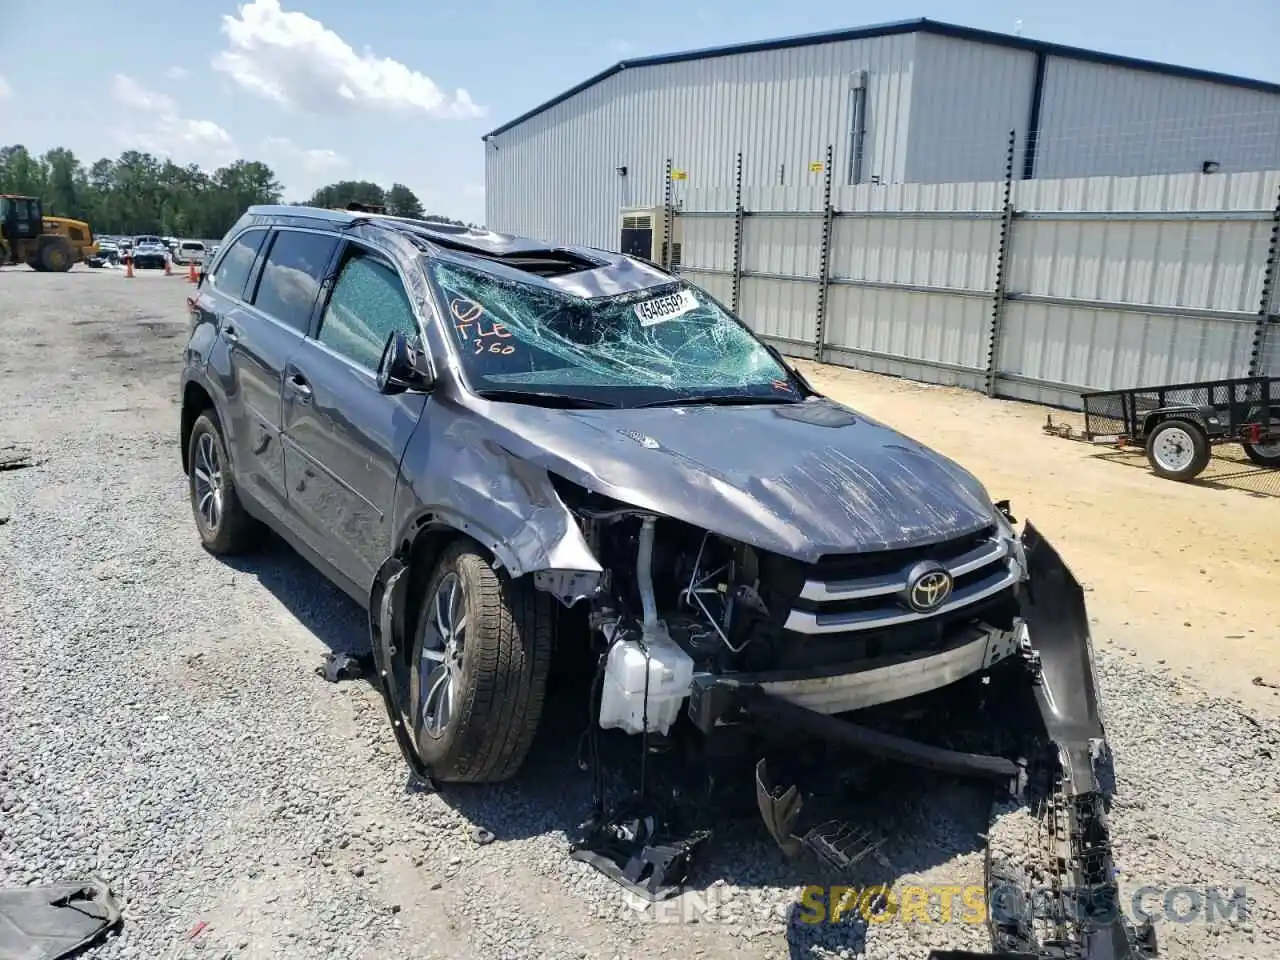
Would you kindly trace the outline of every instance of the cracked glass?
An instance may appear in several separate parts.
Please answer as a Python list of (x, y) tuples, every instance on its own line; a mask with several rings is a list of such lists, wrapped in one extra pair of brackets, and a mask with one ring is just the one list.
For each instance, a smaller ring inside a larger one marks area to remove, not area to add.
[(702, 398), (757, 400), (785, 402), (801, 399), (801, 389), (788, 369), (731, 314), (701, 290), (683, 281), (622, 295), (585, 299), (536, 283), (518, 282), (437, 260), (429, 268), (441, 298), (447, 333), (453, 340), (471, 389), (487, 394), (536, 394), (575, 397), (608, 405), (627, 406)]

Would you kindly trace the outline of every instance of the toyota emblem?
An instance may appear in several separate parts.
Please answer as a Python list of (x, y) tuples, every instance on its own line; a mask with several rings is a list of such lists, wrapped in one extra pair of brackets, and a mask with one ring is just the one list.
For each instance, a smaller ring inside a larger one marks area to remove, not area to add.
[(950, 597), (953, 587), (953, 580), (949, 572), (936, 562), (925, 561), (913, 569), (908, 578), (904, 598), (909, 606), (917, 612), (926, 613), (937, 609)]

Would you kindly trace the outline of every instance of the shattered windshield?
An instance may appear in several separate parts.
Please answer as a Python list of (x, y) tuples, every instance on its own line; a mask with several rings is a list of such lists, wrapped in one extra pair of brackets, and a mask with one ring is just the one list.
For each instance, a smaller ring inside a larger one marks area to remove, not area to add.
[(741, 323), (699, 289), (681, 281), (649, 290), (587, 300), (539, 286), (510, 281), (437, 260), (429, 266), (471, 390), (497, 399), (502, 392), (527, 400), (534, 395), (581, 399), (594, 405), (634, 406), (690, 400), (708, 402), (791, 402), (804, 398), (797, 380)]

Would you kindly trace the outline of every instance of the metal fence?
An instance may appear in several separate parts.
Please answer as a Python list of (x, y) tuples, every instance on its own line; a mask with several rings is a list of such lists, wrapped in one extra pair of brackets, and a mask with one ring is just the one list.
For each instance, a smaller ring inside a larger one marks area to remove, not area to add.
[(665, 196), (680, 273), (738, 311), (757, 333), (789, 355), (1078, 410), (1080, 391), (1280, 373), (1280, 171), (1178, 174), (1050, 180), (1015, 180), (1015, 137), (1011, 134), (1002, 182), (833, 186), (831, 147), (811, 168), (820, 175), (812, 186), (743, 187), (741, 154), (722, 188), (687, 186), (668, 162)]

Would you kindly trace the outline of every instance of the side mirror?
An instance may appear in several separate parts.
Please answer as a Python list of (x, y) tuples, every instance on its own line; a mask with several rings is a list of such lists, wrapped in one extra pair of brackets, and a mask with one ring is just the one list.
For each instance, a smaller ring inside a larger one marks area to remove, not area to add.
[(429, 361), (419, 346), (397, 330), (389, 335), (378, 367), (377, 378), (378, 390), (385, 395), (396, 395), (407, 391), (429, 392), (435, 384)]

